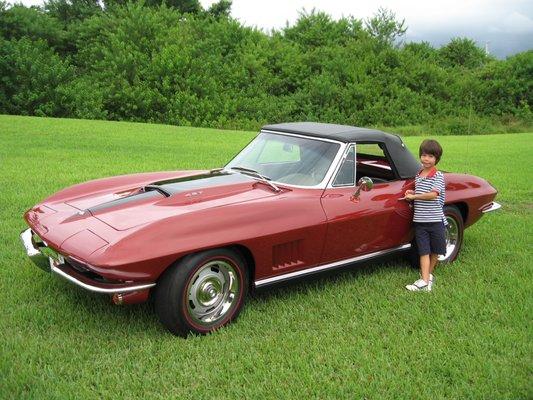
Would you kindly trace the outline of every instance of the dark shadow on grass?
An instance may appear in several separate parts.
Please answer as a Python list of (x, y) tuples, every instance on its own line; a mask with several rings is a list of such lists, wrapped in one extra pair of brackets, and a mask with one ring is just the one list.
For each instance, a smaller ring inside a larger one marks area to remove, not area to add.
[(111, 332), (116, 329), (127, 329), (128, 333), (135, 334), (140, 333), (151, 336), (159, 336), (167, 331), (161, 325), (154, 311), (151, 299), (144, 303), (118, 306), (113, 303), (110, 295), (93, 293), (81, 289), (71, 285), (67, 282), (58, 282), (54, 283), (65, 299), (62, 309), (70, 311), (75, 318), (82, 320), (87, 320), (96, 321), (96, 325), (106, 324)]
[(367, 261), (349, 264), (333, 270), (319, 273), (277, 284), (263, 288), (256, 289), (251, 293), (251, 297), (258, 300), (264, 301), (273, 296), (282, 297), (296, 291), (306, 291), (309, 289), (320, 289), (340, 281), (355, 278), (360, 279), (386, 269), (393, 267), (397, 269), (400, 267), (404, 270), (413, 270), (404, 255), (393, 254)]
[[(151, 337), (171, 337), (170, 333), (161, 325), (155, 313), (152, 300), (139, 304), (117, 306), (112, 303), (110, 296), (88, 292), (80, 289), (66, 282), (59, 280), (53, 283), (53, 287), (58, 295), (65, 299), (61, 308), (52, 312), (68, 314), (59, 317), (69, 318), (71, 323), (79, 323), (84, 333), (90, 334), (92, 329), (95, 335), (101, 334), (102, 327), (106, 327), (110, 335), (118, 332)], [(295, 292), (306, 292), (310, 290), (322, 290), (327, 286), (351, 279), (357, 279), (363, 281), (367, 277), (382, 270), (393, 268), (410, 269), (409, 263), (397, 255), (390, 255), (366, 262), (347, 265), (333, 271), (328, 271), (284, 283), (253, 291), (248, 299), (249, 305), (253, 311), (253, 305), (256, 301), (268, 303), (273, 297), (280, 298), (288, 297)], [(92, 321), (88, 326), (84, 321)]]

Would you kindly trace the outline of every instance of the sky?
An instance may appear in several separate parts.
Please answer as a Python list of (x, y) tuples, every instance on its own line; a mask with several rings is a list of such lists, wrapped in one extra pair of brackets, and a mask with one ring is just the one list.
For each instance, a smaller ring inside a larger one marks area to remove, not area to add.
[[(337, 19), (343, 16), (352, 16), (359, 19), (371, 18), (380, 6), (393, 11), (400, 20), (404, 19), (408, 28), (404, 41), (427, 41), (437, 47), (447, 43), (454, 37), (468, 37), (484, 48), (487, 43), (490, 53), (501, 58), (524, 50), (533, 49), (533, 0), (417, 0), (413, 1), (405, 0), (353, 0), (349, 1), (333, 0), (316, 0), (312, 1), (296, 0), (271, 0), (267, 1), (233, 0), (232, 16), (248, 26), (254, 26), (266, 30), (283, 28), (287, 22), (293, 25), (302, 9), (310, 11), (314, 8), (319, 11), (323, 11)], [(201, 0), (202, 5), (206, 7), (213, 3), (213, 0)]]
[[(533, 0), (381, 0), (377, 1), (367, 0), (315, 0), (311, 1), (297, 0), (233, 0), (231, 15), (247, 26), (253, 26), (266, 31), (283, 28), (287, 23), (293, 24), (302, 10), (310, 11), (314, 8), (318, 11), (323, 11), (337, 19), (344, 16), (352, 16), (359, 19), (370, 18), (380, 6), (393, 11), (399, 20), (404, 19), (408, 29), (403, 41), (427, 41), (437, 48), (446, 43), (453, 37), (467, 37), (472, 39), (481, 47), (488, 46), (489, 53), (499, 58), (503, 58), (521, 51), (533, 49)], [(24, 5), (42, 5), (42, 0), (21, 0)], [(200, 0), (204, 7), (211, 5), (215, 0)]]

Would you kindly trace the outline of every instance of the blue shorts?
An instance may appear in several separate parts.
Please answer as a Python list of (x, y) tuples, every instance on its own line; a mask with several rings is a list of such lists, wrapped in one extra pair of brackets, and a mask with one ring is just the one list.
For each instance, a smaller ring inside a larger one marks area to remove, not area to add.
[(414, 222), (415, 238), (418, 249), (419, 256), (433, 254), (446, 255), (446, 249), (445, 226), (443, 222), (429, 222), (425, 223), (421, 222)]

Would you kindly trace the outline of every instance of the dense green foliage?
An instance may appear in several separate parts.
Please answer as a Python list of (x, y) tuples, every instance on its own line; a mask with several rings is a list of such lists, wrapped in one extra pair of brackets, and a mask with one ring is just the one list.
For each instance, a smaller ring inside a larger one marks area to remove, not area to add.
[[(0, 201), (0, 315), (0, 398), (5, 399), (255, 399), (266, 400), (301, 399), (533, 399), (532, 356), (533, 265), (531, 251), (533, 223), (531, 185), (533, 170), (528, 167), (533, 146), (533, 134), (436, 137), (445, 149), (441, 169), (469, 173), (489, 179), (499, 191), (497, 199), (504, 207), (486, 216), (465, 231), (464, 245), (456, 263), (437, 267), (433, 293), (408, 293), (403, 286), (415, 280), (417, 273), (399, 258), (355, 266), (345, 272), (251, 295), (237, 321), (212, 335), (183, 339), (172, 336), (159, 323), (150, 304), (115, 307), (107, 295), (90, 293), (57, 276), (42, 272), (27, 259), (17, 235), (24, 227), (23, 212), (53, 192), (85, 180), (126, 173), (182, 169), (207, 169), (220, 167), (252, 138), (255, 133), (122, 122), (71, 120), (0, 115), (0, 158), (2, 162)], [(421, 138), (407, 136), (404, 143), (415, 153)]]
[(204, 11), (198, 0), (149, 0), (133, 3), (122, 0), (107, 0), (103, 9), (96, 0), (50, 0), (43, 9), (0, 4), (0, 113), (157, 122), (172, 124), (232, 128), (255, 128), (265, 123), (299, 120), (310, 120), (366, 126), (402, 126), (423, 125), (444, 133), (470, 133), (492, 131), (496, 125), (527, 126), (532, 123), (533, 50), (502, 60), (489, 57), (468, 38), (456, 38), (437, 50), (426, 43), (399, 43), (407, 27), (390, 12), (381, 8), (374, 17), (366, 21), (349, 18), (334, 20), (322, 12), (303, 13), (295, 24), (269, 34), (243, 25), (229, 16), (231, 1), (222, 0)]

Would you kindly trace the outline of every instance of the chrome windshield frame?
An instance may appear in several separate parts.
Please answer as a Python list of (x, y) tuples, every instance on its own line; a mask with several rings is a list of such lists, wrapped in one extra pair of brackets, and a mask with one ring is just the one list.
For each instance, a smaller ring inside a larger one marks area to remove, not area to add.
[[(345, 152), (347, 147), (350, 143), (325, 138), (313, 137), (291, 133), (268, 130), (262, 130), (258, 133), (265, 133), (299, 138), (339, 144), (339, 148), (328, 169), (323, 179), (319, 184), (310, 186), (302, 185), (297, 185), (271, 180), (271, 182), (282, 187), (309, 189), (319, 189), (323, 190), (326, 188), (338, 166)], [(229, 163), (239, 154), (254, 142), (255, 138), (230, 160), (223, 169), (225, 172), (235, 173), (230, 168), (226, 168)]]
[[(326, 188), (328, 189), (351, 188), (355, 188), (357, 185), (357, 146), (356, 142), (349, 142), (351, 143), (346, 143), (345, 150), (334, 171), (329, 182), (327, 183)], [(338, 185), (332, 185), (344, 161), (347, 156), (351, 146), (354, 146), (354, 158), (355, 162), (354, 167), (354, 183), (350, 184)]]

